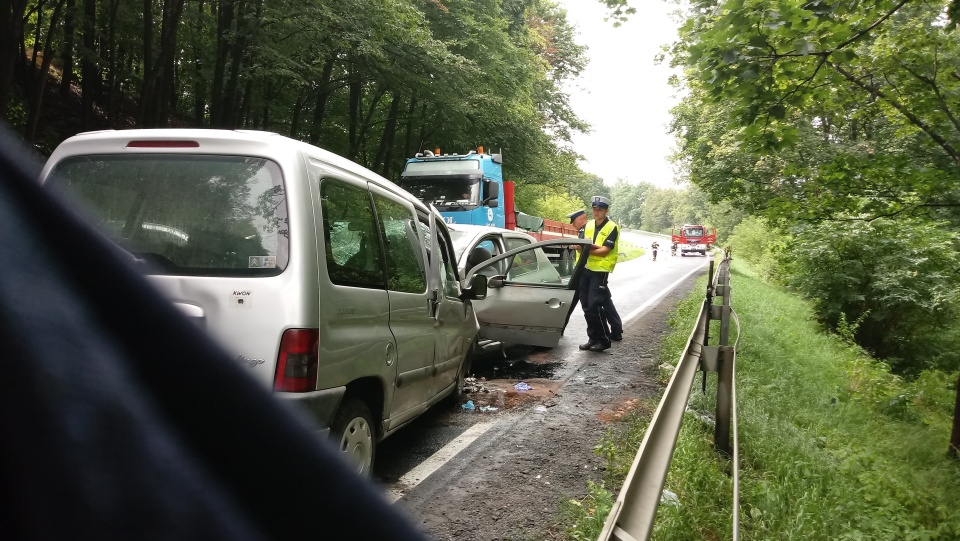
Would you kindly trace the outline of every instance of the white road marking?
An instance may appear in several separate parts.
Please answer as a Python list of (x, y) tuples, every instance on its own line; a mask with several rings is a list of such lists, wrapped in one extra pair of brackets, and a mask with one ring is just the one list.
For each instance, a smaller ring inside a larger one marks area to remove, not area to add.
[(490, 419), (473, 425), (446, 445), (399, 479), (395, 486), (386, 491), (387, 500), (391, 503), (395, 502), (403, 496), (405, 492), (415, 487), (490, 429), (496, 423), (496, 419)]
[(664, 296), (670, 292), (694, 273), (699, 271), (709, 262), (709, 258), (704, 263), (689, 272), (669, 286), (663, 289), (658, 293), (649, 299), (643, 304), (629, 313), (623, 320), (623, 326), (626, 326), (636, 318), (646, 309), (658, 301)]

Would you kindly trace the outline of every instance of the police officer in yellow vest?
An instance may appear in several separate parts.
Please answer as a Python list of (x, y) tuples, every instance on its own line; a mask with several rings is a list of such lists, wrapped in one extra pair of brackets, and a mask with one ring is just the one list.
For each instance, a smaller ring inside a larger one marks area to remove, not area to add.
[(593, 244), (590, 248), (584, 274), (581, 278), (579, 293), (581, 305), (587, 325), (588, 342), (579, 346), (581, 350), (588, 350), (598, 352), (611, 348), (612, 337), (608, 333), (603, 322), (603, 307), (608, 304), (612, 308), (610, 292), (607, 286), (608, 276), (615, 268), (619, 252), (618, 246), (619, 226), (607, 217), (610, 201), (604, 196), (593, 196), (591, 201), (593, 220), (587, 222), (584, 232), (584, 238), (593, 240)]

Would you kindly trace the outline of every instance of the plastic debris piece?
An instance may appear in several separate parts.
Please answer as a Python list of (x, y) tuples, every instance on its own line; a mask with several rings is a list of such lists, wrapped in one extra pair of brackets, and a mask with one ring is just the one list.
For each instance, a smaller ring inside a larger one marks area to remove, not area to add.
[(469, 400), (465, 403), (461, 405), (462, 409), (467, 410), (475, 410), (476, 408), (472, 400)]
[(494, 412), (498, 411), (498, 407), (486, 406), (482, 406), (478, 409), (482, 412)]
[(661, 496), (660, 502), (665, 504), (672, 505), (678, 507), (680, 506), (680, 502), (678, 496), (674, 493), (668, 490), (664, 489)]
[(534, 413), (547, 413), (547, 409), (546, 406), (542, 405), (538, 405), (534, 407)]
[(534, 388), (527, 383), (522, 381), (514, 385), (515, 390), (520, 391), (526, 391), (531, 390)]

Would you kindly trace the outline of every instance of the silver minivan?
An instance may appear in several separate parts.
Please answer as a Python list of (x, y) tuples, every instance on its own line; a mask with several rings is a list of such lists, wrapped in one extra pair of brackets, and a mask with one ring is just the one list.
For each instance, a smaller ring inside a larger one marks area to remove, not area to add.
[[(470, 352), (480, 334), (513, 338), (526, 332), (559, 338), (573, 295), (573, 285), (522, 283), (500, 275), (492, 282), (506, 309), (491, 312), (504, 321), (484, 321), (490, 332), (482, 334), (470, 300), (485, 297), (489, 272), (467, 272), (462, 282), (449, 232), (438, 213), (386, 179), (346, 159), (298, 141), (267, 132), (179, 129), (108, 131), (81, 134), (64, 141), (50, 157), (40, 177), (48, 187), (80, 202), (90, 221), (126, 252), (152, 283), (188, 317), (202, 327), (252, 375), (284, 398), (298, 403), (335, 434), (341, 450), (357, 463), (360, 473), (369, 473), (377, 443), (462, 385)], [(486, 263), (504, 268), (525, 250), (539, 257), (542, 243), (507, 252)]]

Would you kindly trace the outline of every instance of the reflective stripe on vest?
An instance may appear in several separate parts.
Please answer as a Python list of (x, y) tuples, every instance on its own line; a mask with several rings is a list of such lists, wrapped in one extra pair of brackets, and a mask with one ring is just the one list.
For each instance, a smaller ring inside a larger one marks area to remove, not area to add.
[[(618, 247), (619, 241), (619, 235), (618, 235), (614, 246), (607, 255), (603, 256), (590, 255), (586, 265), (587, 269), (598, 272), (613, 272), (617, 263), (619, 251)], [(595, 245), (602, 246), (606, 239), (617, 226), (613, 221), (608, 219), (606, 223), (600, 230), (594, 243)], [(592, 239), (594, 234), (595, 226), (595, 220), (590, 220), (586, 226), (584, 237), (588, 239)]]

